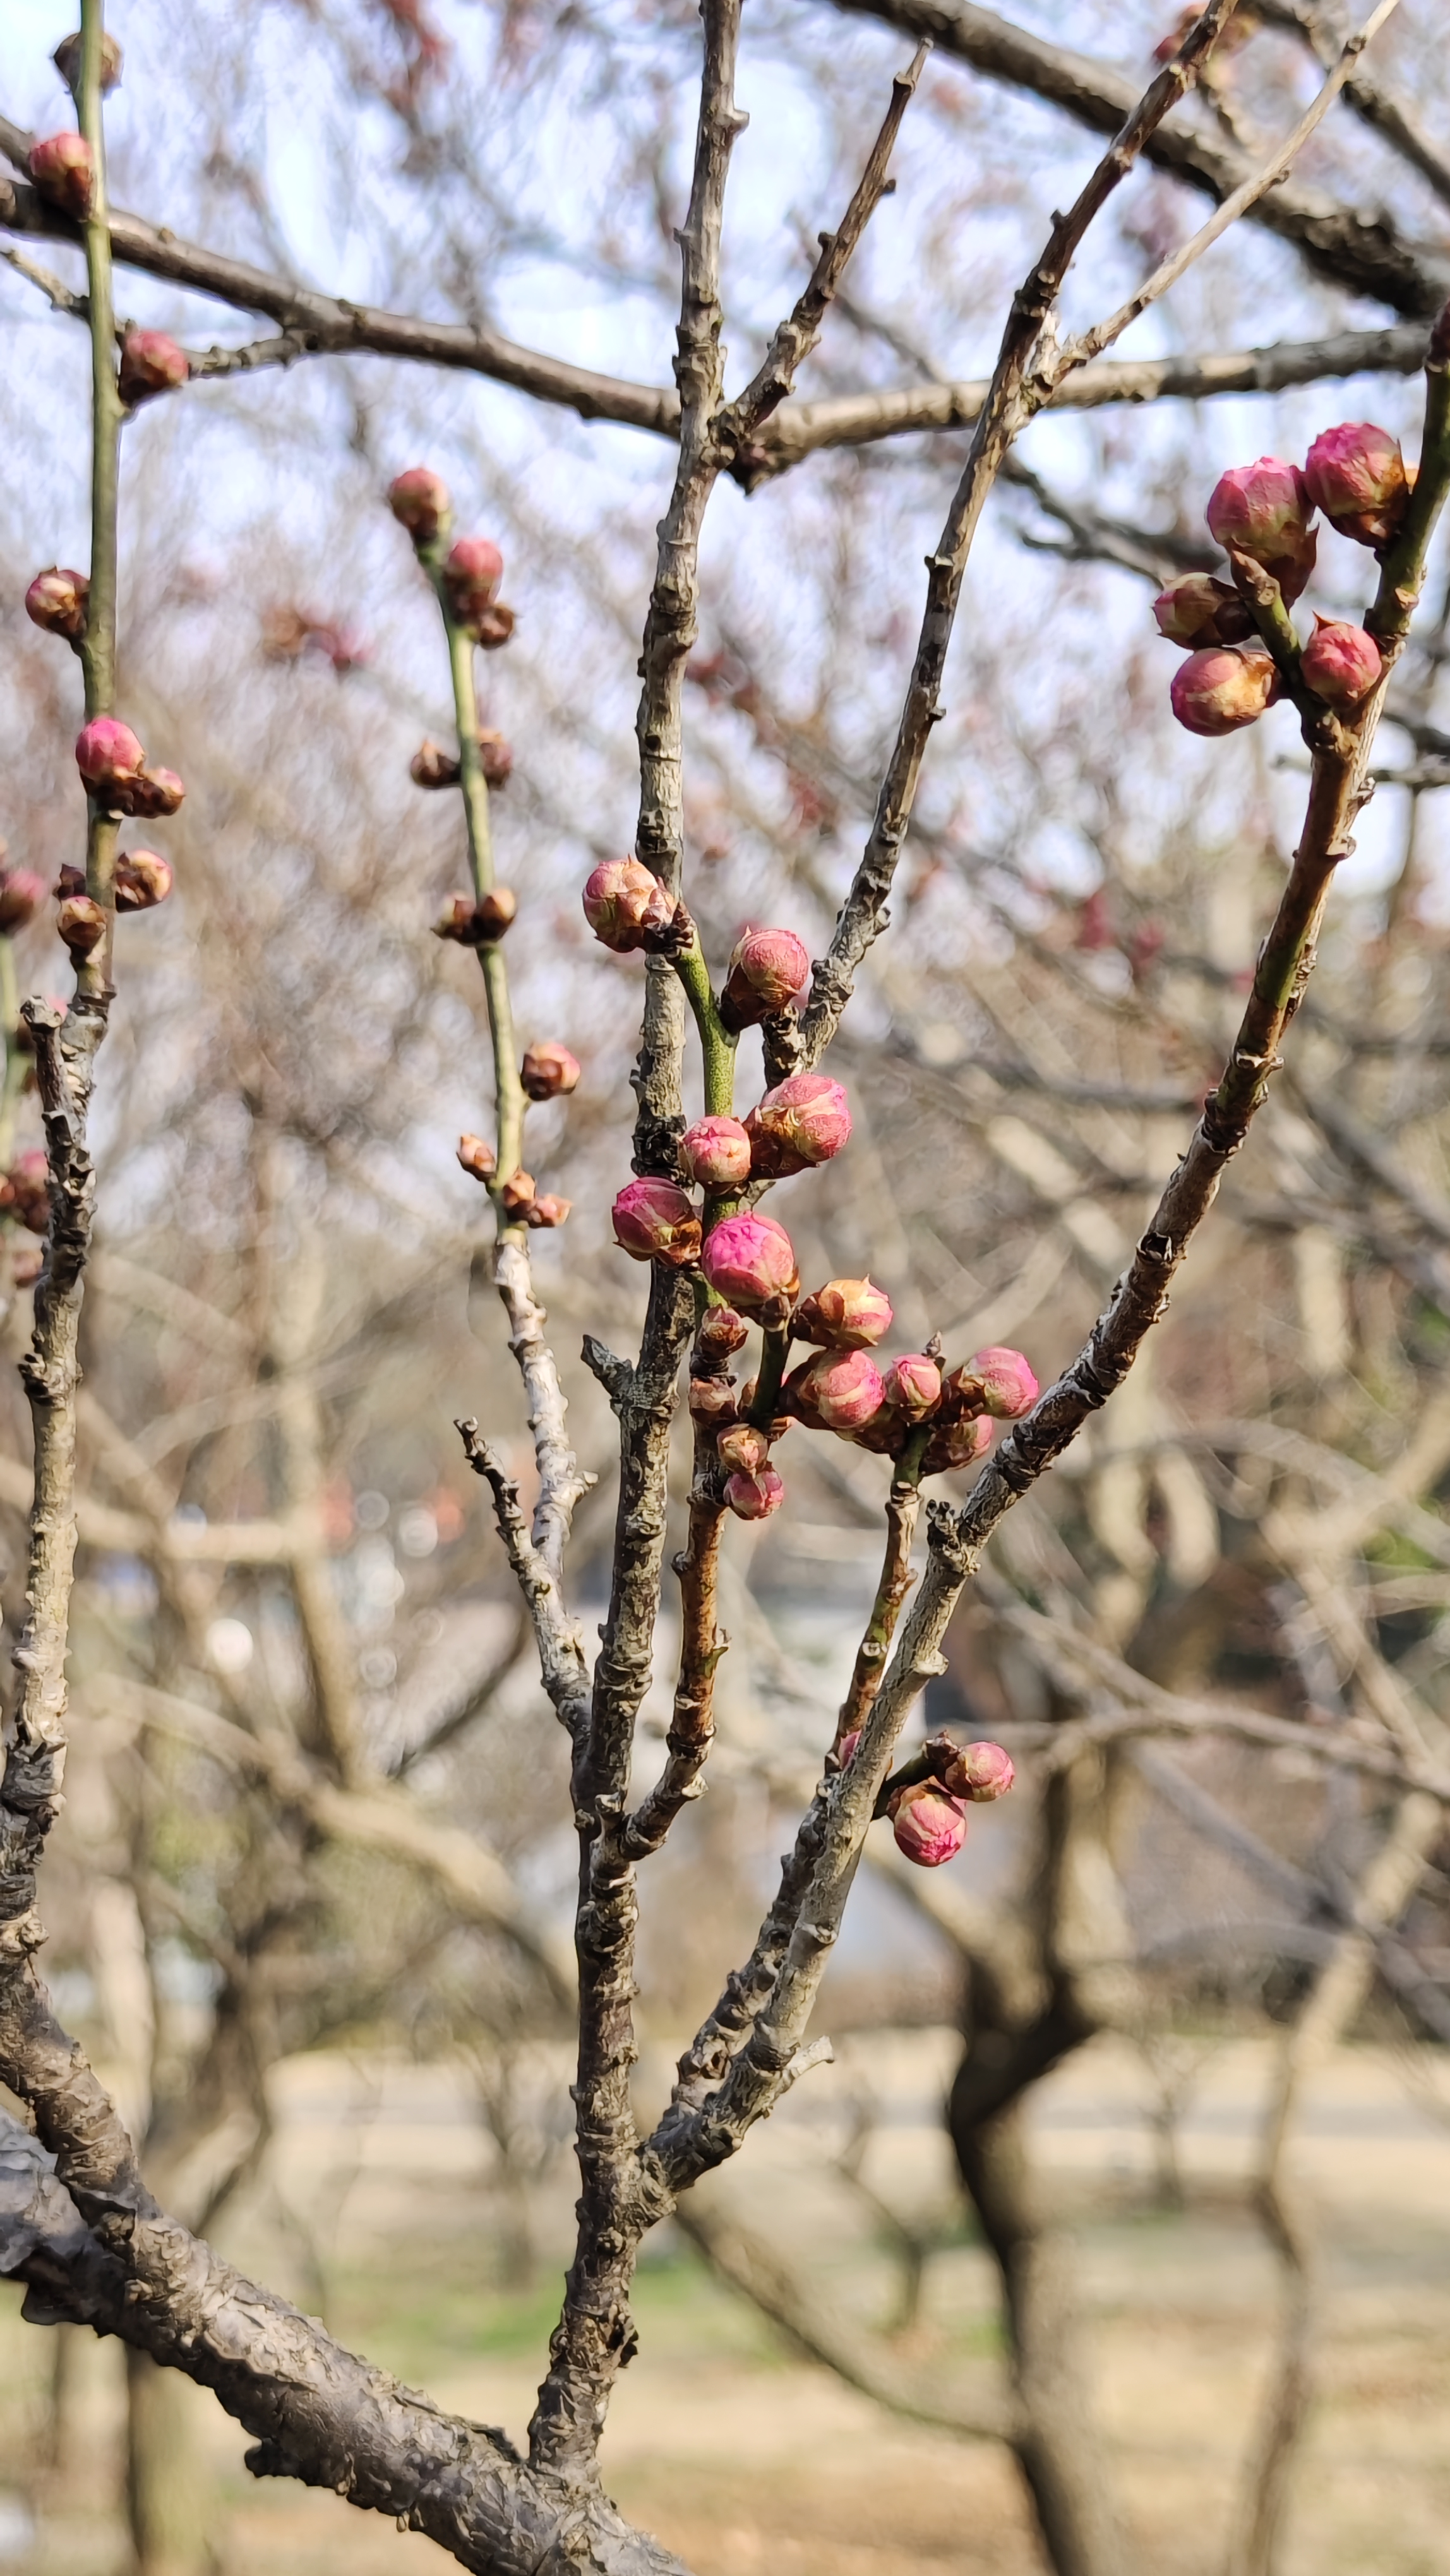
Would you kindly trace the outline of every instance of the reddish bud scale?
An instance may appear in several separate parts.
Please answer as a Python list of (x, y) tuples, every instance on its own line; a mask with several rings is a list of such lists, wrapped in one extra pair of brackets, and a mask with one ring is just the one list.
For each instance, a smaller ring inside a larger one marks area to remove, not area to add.
[(1213, 644), (1228, 645), (1246, 640), (1255, 633), (1252, 615), (1232, 584), (1205, 573), (1190, 573), (1173, 582), (1154, 600), (1153, 611), (1161, 636), (1188, 649)]
[(137, 912), (153, 908), (165, 900), (173, 888), (174, 876), (170, 863), (160, 854), (140, 848), (118, 856), (114, 873), (114, 900), (117, 914)]
[(849, 1139), (852, 1121), (844, 1088), (828, 1076), (801, 1073), (788, 1078), (766, 1094), (744, 1123), (751, 1147), (751, 1171), (758, 1176), (776, 1179), (830, 1161)]
[(94, 189), (94, 161), (89, 142), (77, 131), (63, 131), (36, 143), (28, 154), (28, 171), (38, 191), (49, 203), (80, 221), (90, 213)]
[(25, 595), (26, 614), (41, 629), (74, 641), (79, 640), (85, 632), (89, 582), (88, 575), (71, 569), (53, 567), (38, 574), (30, 584)]
[(616, 1242), (630, 1257), (641, 1260), (659, 1259), (672, 1268), (690, 1267), (700, 1258), (701, 1232), (699, 1214), (683, 1190), (663, 1178), (648, 1176), (629, 1182), (614, 1200), (612, 1218)]
[(753, 1314), (793, 1297), (799, 1284), (794, 1250), (786, 1230), (770, 1218), (745, 1214), (728, 1218), (713, 1229), (703, 1248), (702, 1264), (708, 1284), (738, 1310)]
[(749, 1521), (761, 1520), (773, 1514), (784, 1500), (784, 1485), (779, 1473), (767, 1465), (752, 1474), (739, 1469), (729, 1476), (725, 1485), (725, 1497), (728, 1507), (736, 1516)]
[(990, 1420), (981, 1415), (934, 1425), (925, 1454), (923, 1471), (928, 1474), (960, 1472), (977, 1463), (991, 1445), (992, 1431)]
[(888, 1807), (897, 1846), (908, 1860), (922, 1867), (937, 1867), (954, 1858), (966, 1841), (967, 1819), (964, 1807), (934, 1782), (913, 1783), (894, 1793)]
[(839, 1348), (867, 1348), (876, 1345), (890, 1328), (894, 1312), (886, 1295), (867, 1278), (832, 1280), (801, 1303), (793, 1326), (798, 1338)]
[(571, 1212), (573, 1202), (551, 1194), (537, 1195), (524, 1210), (525, 1222), (533, 1229), (554, 1229), (563, 1225)]
[(526, 1095), (536, 1103), (573, 1093), (581, 1078), (581, 1069), (578, 1061), (568, 1049), (556, 1042), (546, 1041), (531, 1047), (525, 1052), (521, 1067), (521, 1079)]
[(740, 1189), (750, 1177), (752, 1166), (751, 1140), (745, 1125), (733, 1117), (721, 1114), (705, 1117), (687, 1129), (679, 1145), (679, 1161), (688, 1180), (708, 1190), (718, 1192)]
[(1169, 692), (1172, 710), (1179, 723), (1197, 735), (1214, 738), (1225, 736), (1254, 723), (1278, 695), (1277, 673), (1270, 657), (1264, 651), (1212, 648), (1193, 652), (1174, 675)]
[(57, 920), (58, 933), (74, 957), (83, 957), (93, 952), (104, 939), (106, 931), (106, 912), (100, 903), (84, 893), (67, 895), (60, 905)]
[(1300, 673), (1306, 685), (1335, 710), (1348, 711), (1359, 705), (1380, 679), (1383, 666), (1379, 648), (1367, 631), (1356, 625), (1317, 617), (1315, 634), (1301, 654)]
[(517, 898), (508, 887), (496, 887), (476, 900), (469, 894), (460, 892), (449, 897), (434, 924), (434, 935), (441, 939), (476, 948), (501, 938), (516, 916)]
[(183, 782), (175, 772), (161, 767), (143, 770), (139, 777), (118, 791), (118, 801), (125, 812), (135, 818), (151, 820), (168, 818), (178, 811), (186, 792)]
[(734, 1356), (744, 1345), (748, 1337), (749, 1328), (744, 1318), (728, 1305), (719, 1303), (708, 1306), (696, 1334), (695, 1355), (706, 1368)]
[(691, 1375), (688, 1384), (688, 1408), (692, 1419), (698, 1424), (719, 1426), (733, 1421), (738, 1411), (735, 1383), (731, 1378), (711, 1375)]
[(501, 1205), (510, 1216), (521, 1216), (534, 1205), (536, 1195), (534, 1178), (519, 1166), (502, 1185), (498, 1194)]
[(516, 617), (513, 609), (500, 601), (495, 600), (484, 605), (471, 621), (470, 629), (474, 642), (485, 651), (497, 650), (507, 644), (515, 631)]

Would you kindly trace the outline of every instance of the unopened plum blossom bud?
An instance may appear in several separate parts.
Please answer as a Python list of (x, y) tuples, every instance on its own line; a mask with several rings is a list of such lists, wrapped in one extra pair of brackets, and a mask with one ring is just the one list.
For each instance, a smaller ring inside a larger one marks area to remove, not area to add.
[(864, 1350), (831, 1351), (809, 1364), (800, 1381), (800, 1391), (809, 1409), (825, 1428), (849, 1435), (867, 1425), (881, 1412), (885, 1397), (882, 1376)]
[(826, 1075), (804, 1073), (791, 1076), (765, 1094), (744, 1123), (751, 1147), (751, 1171), (760, 1177), (779, 1178), (825, 1162), (838, 1153), (851, 1134), (851, 1116), (844, 1087)]
[(456, 893), (447, 899), (434, 925), (434, 935), (441, 939), (476, 948), (502, 937), (516, 915), (517, 899), (510, 888), (496, 887), (476, 900), (470, 893)]
[(679, 1162), (689, 1180), (711, 1191), (736, 1190), (748, 1180), (752, 1167), (750, 1138), (744, 1125), (732, 1116), (717, 1114), (704, 1117), (687, 1129), (679, 1144)]
[(738, 1352), (748, 1339), (749, 1328), (744, 1318), (726, 1304), (712, 1304), (706, 1311), (697, 1329), (696, 1350), (703, 1361), (710, 1362), (723, 1361)]
[(791, 931), (770, 927), (747, 929), (732, 951), (720, 1003), (720, 1015), (727, 1029), (736, 1032), (781, 1012), (804, 985), (810, 973), (810, 959), (801, 941)]
[(485, 1139), (471, 1133), (465, 1133), (458, 1138), (457, 1159), (462, 1169), (481, 1182), (487, 1182), (495, 1172), (496, 1160), (494, 1150)]
[(460, 766), (457, 756), (448, 752), (430, 739), (426, 738), (410, 761), (409, 774), (414, 784), (428, 790), (451, 788), (459, 784)]
[(514, 633), (516, 622), (515, 611), (503, 602), (494, 600), (483, 605), (472, 620), (470, 629), (474, 641), (485, 651), (497, 650), (506, 645)]
[(119, 389), (122, 400), (130, 406), (149, 395), (177, 388), (189, 380), (190, 366), (186, 354), (171, 336), (158, 331), (133, 330), (126, 333), (122, 345), (119, 373)]
[(86, 574), (70, 569), (53, 567), (38, 574), (30, 584), (25, 595), (26, 614), (41, 629), (75, 641), (85, 633), (89, 580)]
[(1307, 687), (1338, 711), (1356, 707), (1377, 684), (1383, 668), (1379, 648), (1365, 629), (1351, 623), (1332, 621), (1316, 615), (1316, 632), (1302, 652), (1300, 670)]
[[(74, 93), (79, 87), (82, 65), (82, 37), (78, 31), (62, 39), (50, 57), (65, 84)], [(120, 44), (108, 30), (102, 32), (100, 86), (102, 95), (108, 94), (120, 80), (123, 59)]]
[(546, 1041), (529, 1047), (522, 1060), (521, 1078), (524, 1091), (532, 1101), (542, 1102), (554, 1097), (572, 1094), (581, 1078), (581, 1067), (572, 1053), (558, 1042)]
[(1272, 660), (1266, 652), (1251, 649), (1211, 648), (1192, 652), (1175, 673), (1169, 691), (1174, 716), (1187, 729), (1201, 736), (1218, 737), (1233, 733), (1255, 722), (1278, 694), (1278, 677)]
[(450, 611), (459, 625), (471, 625), (493, 600), (504, 567), (500, 550), (487, 538), (467, 537), (455, 541), (443, 565), (443, 581)]
[(30, 1149), (20, 1155), (0, 1183), (0, 1205), (30, 1232), (40, 1235), (47, 1233), (49, 1218), (48, 1167), (46, 1153), (40, 1149)]
[(1023, 1354), (1010, 1348), (990, 1346), (975, 1353), (959, 1376), (969, 1372), (980, 1388), (980, 1409), (997, 1419), (1016, 1420), (1028, 1413), (1040, 1393), (1039, 1382)]
[(15, 869), (0, 869), (0, 935), (9, 936), (28, 925), (46, 899), (47, 890), (45, 880), (34, 872)]
[(616, 1243), (633, 1258), (641, 1260), (659, 1259), (673, 1269), (692, 1265), (700, 1256), (701, 1230), (698, 1212), (683, 1190), (663, 1178), (648, 1176), (633, 1180), (622, 1189), (613, 1203), (612, 1216)]
[(1261, 458), (1250, 466), (1232, 469), (1221, 477), (1209, 500), (1206, 516), (1211, 535), (1225, 548), (1249, 556), (1277, 581), (1285, 602), (1292, 603), (1306, 586), (1316, 560), (1316, 539), (1310, 524), (1314, 507), (1301, 469), (1276, 458)]
[(883, 1383), (887, 1405), (914, 1423), (922, 1420), (939, 1405), (942, 1391), (942, 1373), (937, 1363), (925, 1354), (913, 1353), (895, 1359), (886, 1372)]
[(480, 730), (478, 737), (480, 759), (485, 782), (490, 789), (498, 790), (506, 785), (512, 773), (514, 756), (511, 746), (502, 734), (495, 730)]
[(924, 1867), (936, 1867), (954, 1858), (964, 1845), (968, 1822), (963, 1806), (932, 1780), (907, 1785), (893, 1794), (888, 1807), (897, 1847), (909, 1861)]
[(531, 1229), (557, 1229), (566, 1222), (572, 1208), (572, 1202), (552, 1194), (537, 1195), (524, 1210), (525, 1220)]
[(1338, 532), (1366, 545), (1384, 547), (1397, 531), (1408, 507), (1412, 486), (1397, 438), (1371, 423), (1342, 424), (1322, 432), (1311, 445), (1305, 465), (1305, 483), (1311, 499)]
[(702, 1265), (707, 1283), (738, 1310), (753, 1314), (794, 1296), (799, 1281), (793, 1245), (784, 1228), (770, 1218), (749, 1213), (727, 1218), (713, 1228), (703, 1247)]
[(796, 1337), (840, 1348), (867, 1348), (876, 1345), (890, 1328), (894, 1312), (886, 1295), (867, 1278), (833, 1280), (802, 1302), (795, 1319)]
[(94, 161), (89, 142), (77, 131), (63, 131), (35, 143), (28, 155), (29, 173), (37, 189), (47, 202), (77, 219), (84, 219), (90, 210), (94, 187)]
[(137, 849), (118, 856), (114, 874), (114, 900), (117, 913), (129, 913), (153, 908), (166, 899), (172, 889), (174, 878), (171, 865), (162, 855), (145, 849)]
[(113, 717), (103, 716), (90, 719), (77, 738), (75, 754), (80, 774), (87, 785), (100, 789), (131, 782), (140, 776), (145, 760), (144, 747), (128, 726)]
[(752, 1474), (740, 1469), (727, 1478), (724, 1491), (728, 1507), (736, 1516), (749, 1521), (764, 1519), (774, 1513), (784, 1500), (784, 1484), (777, 1471), (767, 1465)]
[(1015, 1767), (1005, 1748), (984, 1740), (956, 1750), (942, 1768), (942, 1784), (952, 1796), (973, 1803), (988, 1803), (1002, 1797), (1013, 1787)]
[(532, 1176), (519, 1166), (502, 1185), (498, 1194), (501, 1205), (510, 1216), (522, 1216), (535, 1202), (535, 1184)]
[(627, 953), (644, 947), (649, 937), (667, 930), (674, 918), (675, 900), (660, 880), (633, 857), (602, 862), (588, 877), (583, 893), (584, 914), (597, 939), (614, 953)]
[(86, 894), (69, 894), (60, 904), (57, 919), (59, 935), (74, 957), (82, 957), (91, 953), (105, 937), (106, 915), (101, 904)]
[(123, 789), (122, 799), (126, 811), (136, 818), (161, 819), (176, 814), (185, 797), (185, 786), (178, 773), (162, 767), (143, 769), (140, 776)]
[(959, 1472), (975, 1464), (991, 1445), (992, 1433), (990, 1418), (979, 1415), (934, 1426), (925, 1456), (924, 1471), (929, 1474)]
[(1251, 611), (1231, 584), (1205, 572), (1193, 572), (1171, 582), (1153, 601), (1153, 613), (1162, 637), (1185, 647), (1238, 643), (1255, 632)]
[(719, 1432), (717, 1440), (717, 1452), (722, 1464), (728, 1469), (754, 1474), (767, 1462), (769, 1446), (765, 1433), (747, 1423), (736, 1423)]
[(693, 1420), (701, 1424), (722, 1425), (734, 1421), (738, 1410), (735, 1382), (727, 1377), (692, 1375), (688, 1383), (688, 1409)]
[(480, 940), (486, 942), (502, 937), (513, 921), (517, 912), (517, 896), (510, 887), (499, 885), (479, 896), (474, 912)]
[(441, 476), (427, 467), (420, 466), (403, 471), (389, 486), (388, 499), (393, 515), (419, 545), (428, 543), (438, 534), (441, 523), (451, 512), (451, 496)]

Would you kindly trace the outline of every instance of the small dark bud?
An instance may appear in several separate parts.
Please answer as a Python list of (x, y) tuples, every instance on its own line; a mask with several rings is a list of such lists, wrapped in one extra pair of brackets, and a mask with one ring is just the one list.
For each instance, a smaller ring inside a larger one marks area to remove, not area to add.
[(581, 1076), (581, 1067), (571, 1052), (557, 1042), (547, 1041), (530, 1047), (523, 1057), (521, 1069), (522, 1086), (529, 1099), (539, 1103), (575, 1091)]
[(61, 865), (54, 891), (61, 901), (86, 892), (86, 873), (83, 868), (69, 863)]
[(524, 1215), (535, 1204), (535, 1184), (531, 1175), (519, 1166), (502, 1186), (499, 1194), (500, 1202), (510, 1216)]
[(693, 1421), (708, 1425), (721, 1425), (733, 1422), (739, 1409), (734, 1381), (727, 1377), (707, 1376), (692, 1376), (688, 1383), (688, 1408)]
[(430, 739), (426, 738), (410, 762), (409, 774), (414, 784), (425, 789), (434, 790), (455, 787), (459, 783), (460, 765), (456, 756), (444, 750)]
[(474, 640), (483, 651), (499, 650), (509, 642), (515, 630), (516, 618), (514, 610), (502, 602), (494, 601), (485, 605), (473, 620), (471, 628)]
[(174, 339), (159, 331), (132, 330), (123, 339), (119, 373), (119, 389), (122, 401), (130, 407), (152, 395), (178, 388), (189, 380), (190, 366), (187, 356)]
[(487, 1182), (495, 1172), (496, 1160), (494, 1149), (482, 1138), (474, 1134), (466, 1133), (460, 1136), (457, 1149), (457, 1159), (462, 1169), (481, 1182)]
[(695, 1351), (708, 1366), (725, 1360), (742, 1349), (748, 1338), (749, 1328), (744, 1318), (729, 1305), (715, 1304), (708, 1307), (697, 1329)]
[(138, 849), (118, 856), (114, 876), (114, 900), (117, 913), (132, 913), (154, 908), (166, 899), (172, 889), (174, 879), (171, 864), (160, 854), (144, 849)]
[(85, 634), (89, 576), (76, 570), (53, 567), (38, 574), (28, 587), (25, 596), (26, 612), (31, 621), (43, 630), (76, 642)]
[[(63, 81), (74, 95), (81, 80), (83, 40), (78, 31), (66, 36), (55, 49), (51, 58)], [(109, 31), (104, 31), (101, 40), (101, 91), (104, 96), (118, 85), (121, 77), (123, 58), (120, 44)]]
[(106, 914), (101, 904), (84, 893), (67, 895), (60, 905), (57, 923), (59, 934), (75, 959), (88, 955), (102, 942), (106, 931)]
[(475, 915), (482, 942), (488, 942), (501, 937), (513, 922), (517, 911), (517, 898), (513, 890), (505, 886), (498, 886), (483, 895), (476, 906)]
[(134, 818), (151, 820), (168, 818), (176, 813), (185, 797), (184, 783), (176, 773), (164, 768), (144, 769), (139, 776), (122, 790), (118, 800), (124, 810)]
[(526, 1223), (533, 1229), (551, 1229), (564, 1225), (571, 1211), (572, 1202), (554, 1195), (544, 1195), (533, 1200), (524, 1211)]

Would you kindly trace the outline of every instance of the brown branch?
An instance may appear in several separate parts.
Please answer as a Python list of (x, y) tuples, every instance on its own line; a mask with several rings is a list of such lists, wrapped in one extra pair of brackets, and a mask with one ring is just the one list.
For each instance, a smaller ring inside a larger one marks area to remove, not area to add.
[(501, 1458), (480, 1434), (476, 1420), (467, 1417), (456, 1422), (469, 1466), (490, 1485), (501, 1539), (533, 1625), (545, 1690), (575, 1745), (583, 1742), (589, 1717), (589, 1685), (581, 1637), (564, 1604), (559, 1581), (532, 1536), (520, 1506), (517, 1484), (509, 1478)]
[[(1134, 108), (1137, 87), (1129, 76), (1028, 33), (970, 0), (835, 0), (846, 12), (872, 17), (912, 37), (930, 39), (942, 53), (1008, 85), (1040, 97), (1096, 132), (1114, 133)], [(1293, 245), (1314, 273), (1340, 288), (1361, 292), (1407, 316), (1430, 316), (1444, 298), (1450, 279), (1442, 260), (1406, 241), (1387, 213), (1345, 206), (1323, 191), (1289, 183), (1260, 200), (1249, 216)], [(1176, 124), (1160, 128), (1145, 142), (1144, 158), (1221, 201), (1248, 175), (1246, 157), (1199, 127)]]
[(836, 1753), (847, 1737), (863, 1727), (883, 1678), (886, 1660), (900, 1614), (914, 1578), (909, 1562), (920, 1509), (919, 1460), (916, 1475), (897, 1469), (886, 1502), (887, 1542), (872, 1607), (837, 1721), (832, 1750)]
[(704, 1793), (704, 1770), (714, 1735), (713, 1702), (716, 1669), (730, 1642), (717, 1623), (717, 1577), (725, 1508), (713, 1434), (708, 1424), (696, 1425), (686, 1547), (674, 1562), (680, 1580), (681, 1632), (679, 1667), (661, 1776), (622, 1828), (622, 1846), (634, 1861), (660, 1848), (682, 1807)]

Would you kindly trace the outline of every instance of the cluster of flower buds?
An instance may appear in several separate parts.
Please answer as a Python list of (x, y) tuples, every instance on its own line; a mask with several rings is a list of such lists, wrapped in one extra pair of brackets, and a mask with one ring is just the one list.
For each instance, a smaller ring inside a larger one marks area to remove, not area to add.
[(67, 130), (38, 141), (28, 152), (28, 170), (39, 194), (60, 212), (83, 222), (90, 212), (94, 194), (95, 168), (91, 147), (79, 131)]
[(790, 930), (759, 926), (747, 930), (732, 949), (719, 1007), (721, 1020), (728, 1031), (737, 1032), (785, 1012), (806, 983), (810, 973), (810, 961), (803, 944)]
[[(1314, 571), (1317, 551), (1316, 510), (1340, 533), (1383, 553), (1403, 523), (1414, 482), (1394, 437), (1372, 424), (1355, 423), (1326, 430), (1313, 441), (1304, 468), (1272, 457), (1223, 474), (1211, 495), (1206, 515), (1210, 532), (1237, 563), (1255, 565), (1275, 582), (1286, 608), (1299, 599)], [(1222, 736), (1251, 725), (1282, 693), (1281, 677), (1267, 648), (1256, 638), (1249, 602), (1229, 585), (1206, 574), (1192, 574), (1170, 584), (1153, 605), (1160, 634), (1190, 650), (1169, 689), (1173, 713), (1187, 729), (1201, 735)], [(1299, 676), (1309, 691), (1337, 714), (1352, 714), (1381, 679), (1382, 659), (1373, 637), (1361, 626), (1316, 616), (1314, 636), (1299, 656)]]
[[(460, 783), (461, 769), (458, 757), (426, 738), (410, 762), (409, 775), (416, 786), (432, 790), (456, 787)], [(490, 789), (503, 788), (512, 773), (514, 752), (505, 738), (496, 731), (479, 730), (478, 742), (484, 781)]]
[(78, 643), (85, 633), (90, 583), (88, 576), (75, 570), (52, 567), (37, 575), (27, 589), (25, 596), (26, 613), (34, 624), (73, 643)]
[(678, 946), (687, 917), (665, 884), (632, 856), (600, 863), (586, 880), (582, 901), (586, 919), (599, 942), (617, 955), (642, 951), (663, 954)]
[(178, 343), (164, 332), (133, 329), (127, 332), (122, 343), (118, 383), (122, 402), (131, 408), (153, 395), (178, 388), (190, 379), (190, 362)]
[(887, 1809), (898, 1849), (916, 1865), (936, 1868), (956, 1856), (966, 1840), (969, 1804), (993, 1802), (1010, 1791), (1016, 1774), (1010, 1756), (997, 1744), (983, 1741), (960, 1748), (939, 1737), (924, 1747), (924, 1758), (934, 1764), (930, 1776), (908, 1780), (889, 1795)]
[(0, 1212), (11, 1217), (30, 1232), (42, 1236), (47, 1232), (49, 1220), (48, 1165), (45, 1151), (32, 1149), (19, 1155), (9, 1171), (0, 1177)]
[(186, 793), (182, 780), (166, 768), (147, 768), (143, 746), (133, 731), (115, 717), (103, 716), (90, 719), (78, 736), (75, 749), (78, 769), (87, 788), (108, 811), (145, 819), (159, 819), (176, 813)]
[(472, 948), (480, 948), (498, 941), (509, 928), (517, 913), (517, 898), (511, 888), (499, 885), (478, 898), (462, 892), (449, 896), (433, 926), (436, 937)]
[[(572, 1201), (538, 1192), (532, 1176), (520, 1167), (502, 1185), (497, 1194), (499, 1204), (510, 1221), (522, 1220), (532, 1229), (553, 1229), (564, 1225), (571, 1211)], [(465, 1132), (458, 1140), (457, 1159), (461, 1168), (485, 1185), (493, 1179), (496, 1168), (496, 1154), (484, 1138)]]

